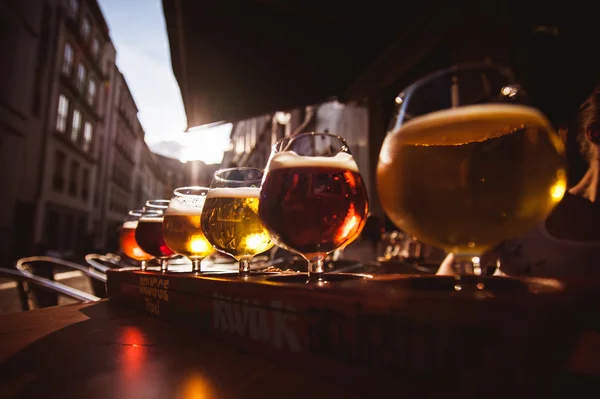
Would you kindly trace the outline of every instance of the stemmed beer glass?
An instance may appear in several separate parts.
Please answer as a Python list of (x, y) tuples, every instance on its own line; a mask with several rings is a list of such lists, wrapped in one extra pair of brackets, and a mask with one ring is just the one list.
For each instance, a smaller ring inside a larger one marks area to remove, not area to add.
[(202, 228), (207, 239), (217, 250), (233, 257), (239, 262), (239, 276), (244, 277), (250, 276), (250, 260), (256, 255), (271, 249), (274, 245), (258, 215), (260, 183), (263, 176), (263, 171), (255, 168), (239, 167), (222, 169), (215, 172), (202, 213)]
[(199, 273), (201, 270), (201, 261), (214, 252), (214, 248), (206, 238), (201, 227), (201, 215), (209, 188), (195, 186), (177, 188), (165, 212), (162, 228), (165, 241), (169, 248), (176, 253), (184, 256), (191, 260), (193, 272)]
[(367, 193), (356, 163), (345, 140), (339, 136), (327, 133), (303, 133), (284, 138), (274, 145), (269, 159), (260, 192), (259, 214), (276, 245), (299, 254), (309, 262), (308, 273), (308, 282), (325, 283), (324, 268), (324, 261), (328, 254), (349, 244), (358, 237), (365, 223), (368, 212), (368, 202)]
[(139, 209), (137, 210), (130, 210), (120, 230), (120, 247), (123, 253), (130, 258), (140, 262), (140, 266), (141, 270), (146, 270), (146, 262), (154, 258), (155, 257), (143, 251), (138, 244), (135, 237), (135, 232), (137, 228), (139, 220), (145, 209)]
[[(391, 127), (381, 149), (377, 169), (377, 186), (382, 205), (387, 214), (398, 227), (421, 240), (445, 249), (454, 255), (453, 271), (458, 277), (477, 274), (480, 257), (484, 252), (506, 239), (518, 236), (542, 221), (562, 197), (566, 189), (565, 149), (547, 118), (537, 109), (527, 105), (525, 93), (515, 81), (509, 69), (492, 63), (473, 63), (457, 65), (422, 78), (408, 87), (396, 97), (397, 110)], [(454, 289), (461, 290), (458, 282)]]
[(162, 225), (165, 211), (168, 208), (169, 200), (157, 199), (159, 200), (151, 200), (147, 201), (144, 211), (139, 219), (135, 234), (135, 238), (141, 249), (145, 252), (153, 256), (159, 261), (162, 273), (168, 270), (168, 259), (176, 253), (170, 249), (165, 242), (162, 230)]

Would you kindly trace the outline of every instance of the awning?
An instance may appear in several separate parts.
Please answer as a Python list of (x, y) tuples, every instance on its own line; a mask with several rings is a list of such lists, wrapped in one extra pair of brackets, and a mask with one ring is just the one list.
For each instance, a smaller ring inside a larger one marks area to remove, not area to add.
[[(467, 4), (474, 5), (482, 2), (434, 0), (390, 1), (361, 0), (162, 0), (170, 47), (173, 70), (181, 91), (189, 128), (223, 121), (232, 122), (267, 113), (325, 101), (334, 97), (342, 101), (358, 99), (393, 82), (406, 70), (413, 67), (440, 40), (444, 40), (450, 30), (459, 29), (477, 19), (477, 14), (464, 17)], [(507, 39), (518, 53), (521, 38), (531, 35), (537, 24), (550, 29), (558, 28), (562, 34), (570, 29), (588, 26), (584, 18), (586, 10), (567, 10), (562, 6), (552, 9), (545, 1), (523, 2), (517, 0), (485, 2), (488, 14), (494, 14), (497, 6), (500, 25), (510, 26), (515, 36)], [(485, 47), (488, 43), (476, 43), (478, 32), (474, 31), (470, 46)], [(596, 52), (591, 45), (580, 54), (584, 58)], [(569, 41), (570, 53), (564, 57), (579, 55)], [(576, 40), (594, 40), (577, 33)], [(526, 12), (522, 4), (537, 3)], [(595, 24), (590, 24), (588, 31), (593, 32)], [(548, 69), (556, 69), (554, 65), (544, 65)], [(531, 54), (530, 50), (524, 46), (524, 53)]]
[(401, 33), (409, 30), (436, 2), (429, 0), (392, 2), (328, 0), (212, 0), (206, 1), (162, 0), (171, 50), (173, 70), (180, 87), (190, 127), (222, 121), (234, 121), (280, 109), (284, 110), (325, 100), (333, 96), (340, 96)]

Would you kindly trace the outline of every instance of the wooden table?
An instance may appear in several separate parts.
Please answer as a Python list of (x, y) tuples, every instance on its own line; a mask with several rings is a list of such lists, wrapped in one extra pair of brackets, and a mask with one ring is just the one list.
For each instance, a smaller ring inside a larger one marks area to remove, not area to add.
[(0, 316), (0, 398), (128, 398), (303, 398), (353, 398), (359, 396), (326, 382), (318, 382), (306, 375), (240, 352), (222, 344), (108, 300), (95, 303), (63, 306)]
[[(316, 376), (290, 369), (244, 353), (181, 327), (144, 314), (110, 300), (104, 300), (93, 304), (68, 305), (0, 316), (0, 398), (80, 398), (84, 399), (105, 398), (117, 399), (222, 398), (357, 398), (366, 396), (341, 385), (318, 380)], [(578, 375), (567, 376), (554, 397), (588, 398), (590, 390), (598, 392), (600, 382), (597, 374), (592, 379)], [(366, 379), (364, 385), (374, 390), (370, 397), (401, 397), (404, 392), (396, 390), (388, 395), (381, 392), (375, 393), (376, 387)], [(444, 386), (433, 389), (446, 398)], [(594, 369), (598, 357), (592, 356)], [(590, 346), (583, 350), (588, 356)]]

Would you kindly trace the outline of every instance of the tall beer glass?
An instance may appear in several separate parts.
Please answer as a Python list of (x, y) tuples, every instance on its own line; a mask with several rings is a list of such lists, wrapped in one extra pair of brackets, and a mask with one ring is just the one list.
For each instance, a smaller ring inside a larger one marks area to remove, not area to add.
[(205, 203), (208, 187), (182, 187), (174, 190), (174, 194), (165, 213), (162, 226), (163, 234), (166, 243), (171, 250), (178, 254), (185, 256), (191, 260), (194, 273), (199, 273), (202, 260), (213, 253), (214, 249), (203, 233), (201, 226), (201, 215)]
[(284, 138), (274, 145), (267, 166), (260, 193), (259, 215), (277, 245), (299, 254), (309, 262), (308, 275), (308, 282), (324, 283), (324, 261), (327, 255), (337, 249), (346, 246), (358, 237), (365, 223), (368, 212), (368, 199), (363, 180), (348, 145), (342, 137), (326, 133), (304, 133)]
[(445, 249), (454, 255), (453, 273), (457, 275), (479, 274), (479, 260), (482, 253), (506, 239), (520, 235), (540, 223), (561, 199), (566, 189), (566, 170), (563, 144), (548, 120), (539, 110), (528, 105), (523, 90), (515, 82), (509, 69), (489, 63), (458, 65), (429, 75), (411, 85), (396, 97), (397, 112), (381, 149), (377, 169), (377, 187), (384, 210), (398, 227), (423, 241)]
[(130, 210), (120, 230), (120, 247), (122, 252), (128, 257), (140, 262), (140, 266), (142, 270), (146, 270), (146, 261), (153, 259), (153, 256), (143, 251), (138, 244), (135, 237), (135, 232), (139, 223), (139, 219), (142, 215), (145, 209), (139, 209), (137, 210)]
[(209, 242), (219, 251), (235, 258), (239, 263), (239, 273), (242, 277), (250, 275), (250, 261), (255, 255), (264, 252), (273, 247), (269, 234), (258, 216), (259, 200), (259, 192), (263, 171), (259, 169), (239, 167), (235, 168), (222, 169), (215, 172), (202, 213), (202, 228)]
[(168, 261), (175, 253), (169, 248), (165, 242), (162, 230), (162, 226), (164, 215), (170, 200), (150, 200), (146, 202), (145, 209), (139, 219), (135, 234), (135, 238), (141, 249), (145, 252), (153, 256), (159, 261), (162, 273), (168, 271)]

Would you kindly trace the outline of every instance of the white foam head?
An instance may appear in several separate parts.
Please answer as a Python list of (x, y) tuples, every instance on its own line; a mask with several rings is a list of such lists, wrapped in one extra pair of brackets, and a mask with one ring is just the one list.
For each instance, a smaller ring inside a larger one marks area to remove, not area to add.
[(286, 151), (274, 154), (271, 158), (267, 169), (270, 171), (283, 168), (314, 167), (321, 167), (348, 170), (358, 173), (358, 167), (353, 157), (349, 153), (339, 152), (334, 156), (330, 157), (322, 156), (302, 156), (293, 151)]
[(172, 214), (187, 215), (197, 215), (201, 214), (206, 199), (206, 195), (200, 196), (177, 196), (172, 199), (167, 210), (166, 210), (165, 214), (174, 215)]
[(437, 111), (409, 120), (390, 136), (409, 144), (436, 145), (458, 145), (473, 142), (478, 142), (501, 136), (527, 125), (540, 126), (552, 130), (549, 122), (541, 112), (534, 108), (522, 105), (508, 104), (478, 104)]
[(122, 227), (126, 229), (133, 229), (137, 228), (138, 222), (137, 220), (132, 220), (134, 221), (128, 221), (124, 222), (123, 226)]
[(161, 223), (163, 222), (163, 218), (162, 216), (158, 217), (154, 215), (152, 216), (144, 216), (140, 217), (140, 221), (157, 223)]
[(210, 189), (208, 193), (207, 198), (259, 198), (260, 188), (258, 187), (221, 187)]

